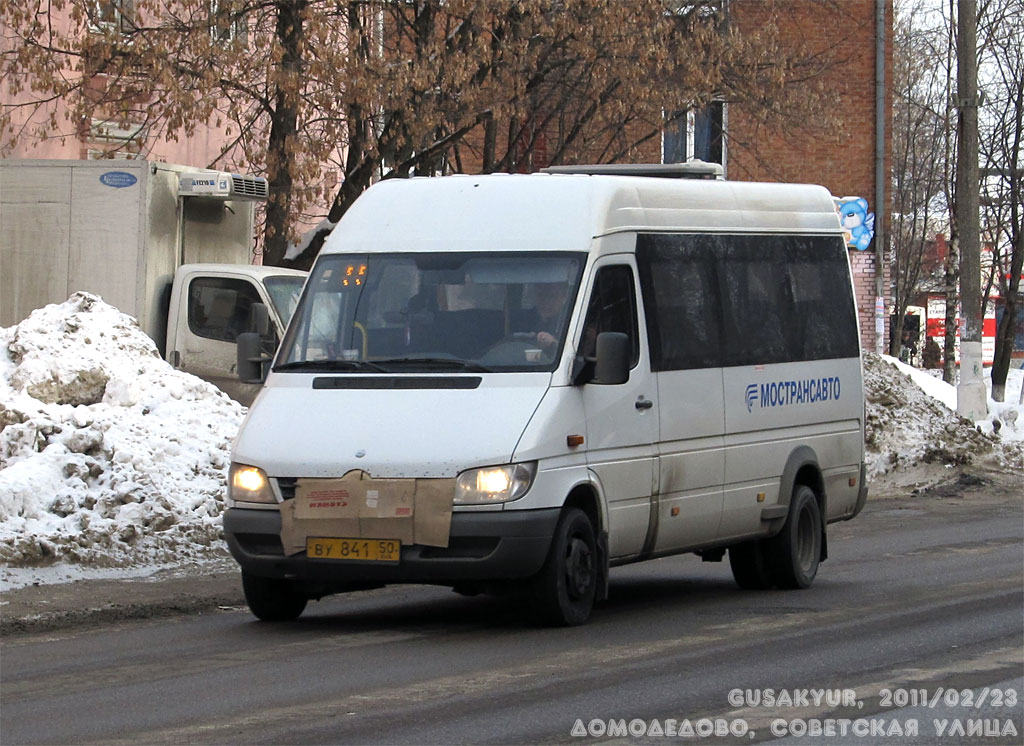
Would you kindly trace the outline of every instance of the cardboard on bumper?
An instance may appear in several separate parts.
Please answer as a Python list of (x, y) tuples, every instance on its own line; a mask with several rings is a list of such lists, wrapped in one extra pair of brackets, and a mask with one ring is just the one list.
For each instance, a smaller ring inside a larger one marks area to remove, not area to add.
[(280, 504), (282, 524), (281, 538), (286, 556), (305, 551), (307, 537), (342, 538), (396, 539), (402, 543), (444, 547), (448, 545), (455, 484), (455, 479), (373, 479), (363, 472), (355, 470), (338, 479), (298, 479), (295, 498)]

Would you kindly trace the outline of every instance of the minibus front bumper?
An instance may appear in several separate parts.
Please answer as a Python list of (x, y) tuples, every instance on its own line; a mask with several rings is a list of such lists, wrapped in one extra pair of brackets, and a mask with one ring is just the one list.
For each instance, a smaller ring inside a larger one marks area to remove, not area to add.
[(305, 552), (285, 556), (280, 537), (281, 519), (279, 511), (234, 507), (224, 513), (224, 533), (231, 553), (244, 571), (257, 576), (294, 579), (304, 584), (334, 586), (400, 583), (456, 584), (473, 581), (501, 581), (527, 578), (539, 572), (546, 558), (560, 514), (559, 508), (535, 510), (514, 510), (452, 514), (449, 544), (445, 547), (403, 545), (398, 563), (310, 559)]

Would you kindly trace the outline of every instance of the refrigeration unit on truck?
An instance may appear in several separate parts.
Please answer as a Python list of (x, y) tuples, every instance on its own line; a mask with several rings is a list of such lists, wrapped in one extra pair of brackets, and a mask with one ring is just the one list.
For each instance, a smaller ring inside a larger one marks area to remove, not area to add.
[(0, 326), (12, 326), (43, 305), (65, 301), (75, 291), (89, 291), (138, 320), (142, 329), (153, 339), (164, 358), (177, 367), (210, 380), (239, 401), (249, 404), (259, 387), (239, 383), (235, 370), (237, 334), (248, 330), (250, 306), (257, 302), (268, 309), (266, 347), (279, 341), (306, 274), (300, 271), (251, 265), (256, 203), (267, 199), (267, 182), (261, 178), (138, 160), (101, 161), (8, 159), (0, 161)]

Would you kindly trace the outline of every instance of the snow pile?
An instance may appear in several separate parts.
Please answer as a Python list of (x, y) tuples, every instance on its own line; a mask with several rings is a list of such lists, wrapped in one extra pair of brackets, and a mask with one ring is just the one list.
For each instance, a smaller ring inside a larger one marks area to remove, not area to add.
[(0, 330), (0, 563), (32, 567), (60, 562), (100, 568), (176, 562), (222, 552), (220, 519), (231, 444), (245, 410), (210, 384), (167, 365), (135, 320), (87, 293), (77, 293), (64, 303), (39, 309), (19, 325)]
[[(1013, 403), (1000, 404), (990, 401), (989, 408), (1000, 421), (999, 434), (994, 434), (993, 418), (981, 423), (974, 423), (955, 414), (956, 392), (954, 387), (922, 371), (903, 364), (893, 358), (864, 353), (865, 394), (867, 402), (866, 440), (868, 475), (871, 479), (923, 463), (953, 466), (969, 465), (979, 459), (988, 460), (1005, 469), (1024, 470), (1024, 421), (1016, 422), (1016, 407)], [(1007, 391), (1016, 391), (1014, 384), (1021, 385), (1018, 371), (1008, 380)]]

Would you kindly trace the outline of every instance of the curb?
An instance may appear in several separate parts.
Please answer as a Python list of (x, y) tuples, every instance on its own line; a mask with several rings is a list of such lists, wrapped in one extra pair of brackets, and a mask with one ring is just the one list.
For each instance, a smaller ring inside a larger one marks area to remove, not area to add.
[(245, 607), (238, 570), (198, 571), (193, 567), (159, 571), (148, 577), (127, 579), (82, 580), (54, 585), (32, 585), (0, 593), (0, 637), (62, 629), (89, 627), (120, 621), (166, 617), (183, 614), (194, 614)]

